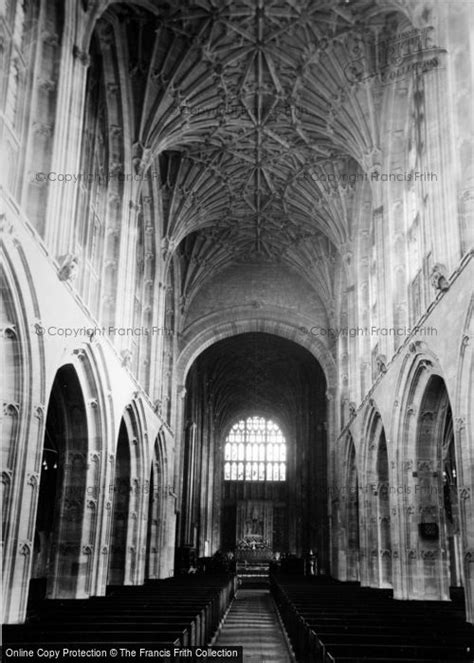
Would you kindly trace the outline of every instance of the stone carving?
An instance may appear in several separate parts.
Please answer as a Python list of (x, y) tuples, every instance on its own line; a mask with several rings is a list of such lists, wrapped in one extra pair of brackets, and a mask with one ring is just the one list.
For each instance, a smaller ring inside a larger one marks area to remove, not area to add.
[(466, 564), (473, 564), (474, 562), (474, 549), (469, 549), (464, 555), (464, 559)]
[(132, 355), (132, 351), (129, 349), (125, 349), (121, 352), (122, 362), (122, 366), (128, 369), (131, 365)]
[(425, 549), (421, 551), (421, 558), (424, 560), (433, 561), (439, 557), (439, 550), (427, 550)]
[(5, 416), (14, 416), (18, 417), (20, 413), (20, 404), (16, 402), (12, 402), (8, 403), (4, 402), (3, 407), (3, 412)]
[(438, 263), (434, 265), (430, 278), (432, 286), (439, 291), (445, 291), (449, 289), (449, 283), (446, 275), (447, 271), (445, 266)]
[(383, 354), (378, 354), (376, 357), (376, 361), (377, 369), (379, 373), (385, 373), (387, 369), (386, 365), (387, 361), (387, 357)]
[(39, 473), (35, 472), (29, 474), (27, 480), (27, 485), (29, 485), (33, 487), (33, 488), (37, 488), (39, 484)]
[(86, 67), (90, 66), (91, 62), (90, 56), (87, 52), (82, 50), (75, 44), (72, 51), (74, 59), (78, 61), (82, 66)]
[(62, 261), (58, 272), (58, 276), (59, 280), (64, 281), (74, 281), (77, 277), (78, 273), (79, 261), (79, 256), (72, 254), (67, 254)]
[(464, 487), (459, 490), (459, 499), (464, 501), (470, 499), (471, 495), (471, 489), (468, 487)]

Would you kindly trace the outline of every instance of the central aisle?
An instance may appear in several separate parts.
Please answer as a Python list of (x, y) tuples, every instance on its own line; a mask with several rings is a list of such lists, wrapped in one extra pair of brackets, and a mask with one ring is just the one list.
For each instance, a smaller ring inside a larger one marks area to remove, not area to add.
[(243, 646), (243, 663), (294, 663), (295, 659), (284, 632), (272, 597), (268, 589), (239, 589), (218, 635), (213, 644), (217, 646)]

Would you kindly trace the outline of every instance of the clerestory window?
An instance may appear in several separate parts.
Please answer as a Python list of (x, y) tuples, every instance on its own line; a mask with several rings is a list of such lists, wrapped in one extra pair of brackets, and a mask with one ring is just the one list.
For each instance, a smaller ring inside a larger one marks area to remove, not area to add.
[(224, 480), (233, 481), (286, 481), (287, 448), (285, 439), (278, 425), (274, 422), (258, 416), (254, 416), (239, 421), (233, 425), (226, 439), (224, 449)]

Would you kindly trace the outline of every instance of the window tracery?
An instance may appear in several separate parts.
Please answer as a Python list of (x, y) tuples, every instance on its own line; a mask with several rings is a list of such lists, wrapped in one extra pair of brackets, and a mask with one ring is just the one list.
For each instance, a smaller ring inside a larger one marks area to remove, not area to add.
[(226, 439), (224, 450), (224, 480), (237, 481), (286, 481), (286, 474), (287, 450), (285, 437), (276, 423), (258, 416), (242, 419), (233, 425)]

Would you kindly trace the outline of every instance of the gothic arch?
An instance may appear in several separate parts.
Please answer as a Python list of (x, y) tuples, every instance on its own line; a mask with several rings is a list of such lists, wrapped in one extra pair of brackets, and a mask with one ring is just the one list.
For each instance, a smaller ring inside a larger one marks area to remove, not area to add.
[[(80, 22), (81, 28), (79, 41), (79, 45), (82, 51), (87, 52), (93, 32), (97, 22), (106, 11), (115, 4), (119, 3), (121, 0), (100, 0), (100, 2), (87, 2), (88, 6), (85, 10), (85, 14), (81, 11), (83, 18)], [(131, 0), (127, 4), (145, 9), (152, 13), (157, 14), (156, 8), (151, 0)]]
[(461, 530), (461, 543), (463, 554), (463, 569), (466, 604), (467, 620), (472, 622), (474, 618), (474, 538), (469, 533), (473, 531), (474, 511), (473, 501), (474, 491), (474, 452), (472, 444), (472, 436), (474, 419), (473, 369), (474, 365), (473, 356), (474, 318), (474, 301), (471, 301), (465, 321), (459, 351), (459, 365), (455, 390), (455, 403), (457, 416), (454, 421), (454, 441), (457, 464), (457, 476), (459, 507), (459, 518)]
[(87, 569), (83, 592), (83, 596), (100, 595), (105, 592), (104, 559), (102, 551), (107, 539), (108, 519), (107, 501), (111, 475), (110, 455), (113, 450), (111, 446), (113, 438), (114, 424), (113, 402), (110, 397), (111, 389), (111, 382), (103, 347), (95, 342), (77, 347), (70, 356), (63, 357), (63, 362), (69, 362), (75, 369), (84, 399), (87, 430), (88, 431), (86, 509), (83, 526), (84, 530), (85, 549), (87, 553)]
[(365, 526), (363, 534), (364, 544), (364, 554), (361, 563), (361, 581), (369, 586), (380, 587), (391, 587), (392, 570), (391, 563), (392, 552), (391, 545), (390, 488), (389, 465), (388, 454), (385, 430), (380, 412), (372, 401), (366, 416), (366, 424), (363, 432), (365, 464), (364, 511)]
[(118, 430), (116, 450), (111, 459), (115, 467), (113, 474), (113, 498), (108, 504), (110, 515), (108, 546), (108, 565), (107, 584), (140, 584), (143, 579), (146, 550), (143, 520), (144, 499), (142, 499), (145, 488), (145, 461), (144, 452), (147, 446), (148, 435), (144, 426), (140, 406), (135, 400), (125, 407)]
[(60, 367), (56, 373), (51, 390), (47, 410), (44, 441), (41, 451), (41, 473), (38, 493), (33, 560), (32, 579), (45, 581), (45, 590), (47, 598), (74, 598), (88, 596), (86, 584), (90, 581), (90, 573), (79, 574), (79, 568), (86, 565), (90, 531), (95, 531), (94, 524), (88, 527), (88, 515), (86, 503), (89, 444), (89, 431), (87, 423), (86, 404), (77, 373), (71, 362)]
[(288, 324), (288, 317), (283, 314), (269, 316), (263, 311), (259, 313), (258, 317), (249, 315), (244, 312), (236, 319), (235, 310), (225, 314), (221, 314), (217, 317), (209, 316), (209, 318), (192, 325), (186, 330), (181, 351), (177, 361), (176, 373), (178, 385), (183, 384), (186, 376), (195, 359), (206, 349), (218, 341), (235, 335), (250, 332), (264, 332), (288, 339), (307, 349), (316, 359), (324, 370), (329, 392), (335, 388), (337, 378), (334, 361), (329, 351), (317, 337), (311, 335), (307, 327), (298, 326), (298, 320)]
[(454, 440), (452, 422), (452, 406), (443, 374), (436, 359), (423, 343), (417, 342), (410, 345), (410, 354), (406, 356), (400, 377), (399, 393), (404, 394), (401, 402), (396, 404), (399, 409), (398, 419), (395, 424), (401, 461), (397, 485), (404, 486), (399, 497), (400, 529), (400, 550), (405, 550), (403, 563), (404, 573), (397, 588), (401, 598), (411, 598), (427, 600), (449, 600), (449, 587), (453, 579), (449, 569), (457, 562), (451, 557), (459, 551), (448, 552), (452, 532), (450, 527), (445, 492), (445, 464), (451, 452), (455, 468)]
[(337, 470), (339, 478), (337, 485), (337, 493), (332, 500), (332, 518), (333, 524), (332, 539), (333, 551), (332, 572), (339, 580), (348, 581), (360, 580), (360, 570), (359, 493), (359, 475), (356, 457), (356, 450), (352, 436), (349, 432), (341, 442), (342, 447)]
[[(39, 304), (29, 265), (20, 242), (16, 238), (12, 228), (7, 225), (2, 252), (2, 334), (4, 341), (4, 410), (3, 432), (5, 451), (2, 470), (3, 574), (5, 591), (4, 600), (4, 618), (7, 623), (21, 622), (25, 615), (32, 556), (34, 532), (34, 514), (38, 491), (42, 440), (44, 424), (46, 392), (44, 376), (45, 370), (44, 338), (41, 333)], [(3, 247), (8, 249), (4, 254)]]
[(359, 580), (360, 550), (359, 509), (359, 481), (355, 447), (352, 438), (347, 445), (346, 468), (347, 466), (346, 479), (345, 484), (347, 488), (346, 518), (347, 536), (348, 564), (347, 567), (348, 579)]
[(156, 439), (152, 452), (149, 475), (150, 479), (146, 484), (149, 492), (148, 507), (147, 550), (145, 577), (149, 579), (164, 577), (165, 565), (163, 558), (165, 554), (165, 535), (167, 527), (166, 517), (167, 485), (167, 462), (163, 437), (160, 432)]

